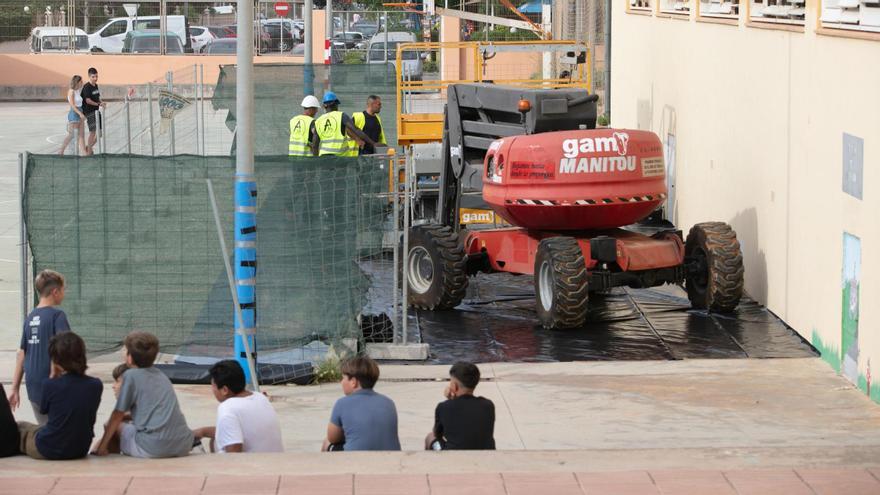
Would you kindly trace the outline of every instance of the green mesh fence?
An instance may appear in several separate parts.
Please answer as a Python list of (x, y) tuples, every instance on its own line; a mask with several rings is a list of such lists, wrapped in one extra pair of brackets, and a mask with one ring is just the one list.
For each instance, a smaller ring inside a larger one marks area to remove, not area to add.
[[(348, 114), (364, 110), (367, 97), (374, 94), (381, 97), (383, 105), (381, 116), (388, 144), (394, 146), (397, 142), (396, 119), (396, 70), (393, 64), (372, 64), (312, 65), (274, 64), (259, 64), (254, 66), (255, 155), (287, 155), (290, 119), (303, 112), (300, 105), (311, 83), (314, 95), (320, 99), (328, 88), (338, 95), (341, 103), (340, 110)], [(235, 130), (236, 73), (235, 66), (222, 66), (211, 104), (215, 110), (228, 110), (227, 125), (230, 130)]]
[[(47, 267), (62, 272), (68, 281), (64, 306), (74, 329), (84, 337), (92, 351), (117, 349), (127, 333), (135, 329), (153, 332), (160, 338), (163, 352), (200, 356), (222, 357), (232, 355), (232, 304), (205, 179), (212, 179), (226, 242), (232, 255), (234, 162), (228, 157), (181, 156), (157, 158), (121, 155), (83, 158), (29, 155), (23, 208), (35, 273)], [(261, 354), (290, 362), (305, 356), (302, 347), (322, 348), (344, 339), (361, 337), (358, 319), (367, 303), (367, 294), (375, 280), (365, 274), (389, 272), (391, 265), (382, 249), (383, 230), (391, 223), (387, 189), (387, 162), (371, 156), (357, 159), (321, 158), (290, 160), (286, 157), (260, 157), (254, 165), (258, 183), (257, 338)]]

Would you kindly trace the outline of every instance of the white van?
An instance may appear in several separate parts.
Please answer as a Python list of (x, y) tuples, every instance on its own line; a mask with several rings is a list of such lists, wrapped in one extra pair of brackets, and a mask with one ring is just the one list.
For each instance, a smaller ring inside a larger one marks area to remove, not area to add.
[(89, 48), (88, 35), (83, 30), (76, 28), (71, 32), (71, 27), (37, 27), (32, 30), (30, 37), (29, 44), (31, 53), (64, 52), (68, 52), (72, 39), (75, 52), (88, 52)]
[[(91, 52), (122, 53), (123, 46), (127, 33), (134, 31), (140, 31), (148, 29), (160, 29), (160, 16), (143, 16), (141, 17), (128, 17), (112, 18), (88, 36)], [(167, 31), (176, 34), (180, 39), (186, 53), (193, 53), (189, 30), (189, 25), (185, 16), (179, 15), (171, 15), (166, 17), (167, 21)]]
[[(377, 64), (386, 62), (392, 65), (396, 63), (397, 51), (397, 45), (403, 43), (409, 43), (416, 42), (414, 34), (407, 32), (387, 32), (389, 33), (380, 32), (373, 36), (370, 41), (368, 50), (367, 59), (367, 64)], [(403, 53), (402, 62), (402, 73), (405, 78), (418, 81), (423, 79), (423, 62), (420, 53), (413, 50), (408, 50)]]

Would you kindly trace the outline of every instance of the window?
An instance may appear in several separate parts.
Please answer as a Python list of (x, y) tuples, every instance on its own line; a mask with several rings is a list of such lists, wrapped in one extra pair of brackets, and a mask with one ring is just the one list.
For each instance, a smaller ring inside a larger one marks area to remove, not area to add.
[(880, 32), (880, 1), (874, 0), (824, 0), (820, 3), (822, 7), (820, 19), (823, 27), (876, 32)]
[(119, 35), (125, 33), (127, 30), (127, 20), (119, 20), (107, 25), (107, 26), (101, 33), (101, 37), (107, 37)]
[(739, 0), (700, 0), (700, 9), (699, 14), (703, 17), (713, 17), (737, 19), (739, 16)]
[(160, 19), (154, 19), (152, 20), (136, 20), (134, 24), (134, 30), (159, 29), (160, 29)]
[(690, 6), (690, 0), (661, 0), (660, 7), (661, 13), (685, 15), (689, 15), (691, 7)]
[(750, 11), (750, 20), (762, 22), (804, 25), (805, 13), (805, 0), (751, 0)]
[(645, 11), (650, 12), (652, 9), (652, 4), (653, 0), (629, 0), (629, 11)]

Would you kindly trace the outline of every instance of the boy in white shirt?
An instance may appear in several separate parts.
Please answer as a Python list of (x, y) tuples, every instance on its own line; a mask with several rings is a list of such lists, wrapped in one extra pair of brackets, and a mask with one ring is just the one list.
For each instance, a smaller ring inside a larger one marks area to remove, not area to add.
[(243, 369), (236, 360), (224, 360), (216, 363), (210, 370), (212, 392), (219, 402), (216, 426), (199, 428), (193, 432), (197, 438), (211, 438), (211, 452), (239, 453), (244, 452), (283, 452), (280, 424), (273, 407), (264, 395), (245, 390), (245, 377)]

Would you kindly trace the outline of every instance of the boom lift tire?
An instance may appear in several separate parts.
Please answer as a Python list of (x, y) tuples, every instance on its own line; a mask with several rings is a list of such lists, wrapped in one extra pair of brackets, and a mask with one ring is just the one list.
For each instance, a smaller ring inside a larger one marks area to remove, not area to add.
[(406, 260), (407, 266), (408, 300), (410, 305), (424, 310), (443, 310), (453, 308), (462, 302), (468, 283), (464, 250), (458, 234), (450, 227), (433, 224), (412, 227), (409, 237), (409, 249)]
[(588, 278), (585, 260), (577, 239), (570, 237), (560, 236), (541, 240), (536, 254), (534, 274), (537, 314), (543, 327), (548, 329), (555, 328), (561, 329), (581, 327), (586, 319), (588, 308)]
[(734, 230), (725, 222), (707, 222), (694, 225), (689, 232), (685, 245), (685, 258), (687, 266), (686, 283), (687, 294), (692, 306), (698, 309), (706, 309), (711, 312), (726, 313), (734, 311), (742, 296), (744, 280), (744, 270), (741, 249)]

